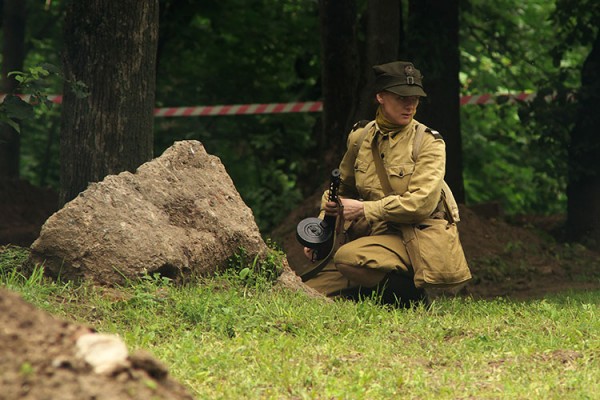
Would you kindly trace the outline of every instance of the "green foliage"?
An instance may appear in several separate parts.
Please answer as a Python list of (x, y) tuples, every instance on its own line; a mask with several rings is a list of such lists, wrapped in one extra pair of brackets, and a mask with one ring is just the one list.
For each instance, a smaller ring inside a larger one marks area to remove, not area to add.
[(492, 2), (481, 0), (468, 0), (461, 3), (460, 27), (461, 59), (461, 81), (465, 94), (496, 93), (536, 90), (535, 80), (552, 66), (547, 51), (554, 43), (553, 29), (548, 19), (554, 3), (543, 0), (535, 0), (524, 2), (517, 2), (513, 0), (503, 0)]
[[(29, 113), (20, 120), (20, 134), (21, 177), (36, 185), (58, 187), (60, 166), (58, 156), (60, 120), (60, 107), (55, 107), (47, 101), (49, 95), (62, 93), (63, 77), (57, 65), (61, 65), (62, 29), (65, 1), (42, 2), (35, 0), (27, 0), (27, 19), (25, 29), (25, 46), (26, 54), (23, 70), (17, 74), (26, 86), (21, 85), (17, 90), (21, 93), (32, 95), (32, 101), (25, 105), (20, 103), (21, 107), (33, 110), (33, 115)], [(4, 113), (0, 111), (0, 119)]]
[(53, 107), (50, 109), (45, 109), (41, 107), (33, 107), (34, 117), (23, 121), (22, 125), (21, 146), (21, 161), (20, 174), (22, 178), (27, 180), (33, 184), (43, 187), (50, 187), (58, 189), (60, 180), (59, 138), (60, 136), (60, 107)]
[[(518, 109), (517, 105), (484, 105), (467, 107), (462, 112), (462, 118), (464, 165), (464, 179), (467, 203), (472, 204), (499, 201), (508, 214), (528, 213), (541, 214), (563, 212), (566, 206), (566, 152), (561, 142), (544, 144), (540, 134), (530, 134), (517, 113)], [(549, 152), (556, 157), (548, 157)]]
[(0, 105), (0, 122), (6, 123), (16, 131), (20, 133), (20, 129), (19, 120), (30, 118), (33, 114), (32, 108), (29, 104), (18, 97), (8, 94)]
[(7, 245), (9, 246), (0, 246), (0, 272), (3, 276), (11, 271), (18, 269), (25, 263), (27, 259), (29, 254), (27, 250), (23, 248), (15, 246)]
[(27, 72), (15, 71), (8, 73), (8, 77), (13, 76), (22, 88), (27, 89), (31, 89), (36, 91), (40, 88), (39, 85), (39, 81), (49, 76), (50, 74), (49, 70), (40, 65), (35, 67), (29, 68)]
[(0, 285), (12, 290), (20, 292), (24, 299), (46, 307), (50, 306), (51, 302), (50, 297), (56, 296), (59, 297), (70, 296), (70, 292), (73, 286), (69, 283), (65, 284), (55, 282), (44, 276), (44, 268), (40, 265), (36, 265), (31, 268), (26, 265), (29, 255), (29, 249), (10, 245), (8, 246), (0, 246)]
[[(319, 76), (320, 70), (317, 7), (316, 2), (263, 0), (229, 0), (231, 1), (181, 2), (174, 8), (166, 9), (161, 28), (161, 49), (158, 72), (157, 91), (157, 106), (172, 106), (265, 103), (318, 100), (320, 95)], [(156, 120), (156, 154), (160, 153), (175, 140), (192, 139), (201, 141), (209, 152), (220, 157), (242, 197), (253, 211), (261, 232), (267, 233), (301, 200), (301, 193), (296, 183), (300, 174), (307, 174), (308, 155), (314, 147), (310, 137), (317, 116), (308, 114), (284, 114)], [(171, 2), (165, 1), (164, 7), (168, 7)]]
[[(573, 48), (569, 54), (562, 54), (560, 64), (569, 68), (557, 68), (557, 57), (550, 51), (562, 39), (550, 17), (556, 12), (553, 3), (539, 0), (518, 3), (508, 0), (492, 3), (479, 0), (470, 0), (465, 3), (461, 17), (461, 39), (462, 65), (461, 80), (464, 94), (523, 92), (538, 92), (535, 101), (527, 104), (514, 105), (506, 104), (502, 105), (464, 106), (461, 111), (465, 186), (468, 203), (500, 201), (509, 214), (526, 213), (544, 214), (564, 212), (566, 208), (567, 152), (570, 132), (575, 120), (575, 104), (567, 98), (579, 85), (579, 71), (588, 49), (584, 47)], [(579, 14), (558, 1), (556, 10), (572, 18)]]
[(282, 260), (285, 256), (281, 250), (277, 248), (271, 240), (267, 243), (270, 248), (268, 252), (262, 259), (257, 255), (251, 259), (244, 248), (240, 248), (237, 254), (231, 257), (228, 263), (229, 267), (224, 276), (230, 277), (241, 282), (246, 286), (265, 287), (269, 287), (274, 283), (281, 273), (283, 269)]
[(563, 145), (563, 153), (569, 153), (568, 166), (569, 183), (576, 187), (578, 182), (584, 181), (599, 174), (598, 161), (599, 148), (596, 132), (595, 111), (598, 107), (598, 89), (600, 85), (600, 76), (594, 64), (588, 64), (586, 76), (582, 79), (583, 65), (588, 57), (593, 57), (589, 50), (592, 46), (596, 47), (600, 36), (600, 3), (593, 1), (576, 2), (569, 0), (558, 0), (556, 9), (551, 16), (555, 31), (556, 41), (549, 50), (555, 69), (537, 80), (541, 92), (553, 97), (553, 101), (548, 103), (540, 102), (534, 103), (523, 110), (523, 116), (530, 126), (535, 127), (544, 133), (542, 140), (546, 143), (558, 142)]
[(20, 374), (25, 378), (32, 376), (35, 374), (35, 371), (33, 367), (30, 363), (26, 362), (25, 362), (21, 365), (20, 370)]
[(555, 30), (557, 39), (552, 48), (551, 53), (554, 57), (555, 64), (560, 64), (564, 66), (576, 66), (576, 64), (569, 63), (569, 57), (565, 57), (566, 54), (580, 53), (581, 46), (586, 46), (592, 44), (598, 34), (598, 29), (600, 29), (600, 3), (594, 0), (556, 0), (556, 7), (551, 16), (552, 23)]
[(18, 82), (15, 92), (27, 94), (29, 98), (27, 102), (15, 95), (9, 94), (0, 105), (0, 121), (8, 124), (20, 134), (23, 128), (25, 133), (21, 138), (21, 168), (20, 175), (31, 182), (43, 186), (58, 187), (60, 166), (58, 158), (58, 136), (60, 111), (55, 109), (53, 101), (48, 97), (57, 91), (53, 89), (60, 82), (69, 87), (77, 97), (82, 98), (89, 96), (88, 88), (82, 81), (72, 81), (65, 79), (60, 68), (48, 63), (42, 63), (38, 65), (29, 67), (24, 71), (14, 71), (7, 74)]
[(32, 103), (39, 103), (43, 107), (49, 108), (53, 105), (42, 92), (43, 85), (41, 82), (50, 75), (49, 70), (42, 66), (28, 68), (27, 72), (17, 71), (8, 72), (8, 77), (13, 77), (18, 84), (17, 90), (31, 95), (30, 101), (25, 101), (13, 94), (8, 94), (4, 100), (0, 105), (0, 122), (5, 122), (18, 132), (21, 131), (19, 123), (24, 120), (32, 119), (34, 115)]
[[(566, 96), (579, 86), (581, 66), (598, 27), (598, 2), (566, 0), (517, 2), (513, 0), (467, 0), (461, 2), (460, 29), (462, 95), (527, 91), (540, 93), (537, 100), (528, 105), (464, 106), (461, 110), (463, 138), (466, 194), (468, 202), (500, 201), (509, 213), (555, 213), (565, 210), (566, 152), (575, 106)], [(225, 1), (161, 0), (160, 36), (156, 99), (157, 107), (309, 101), (321, 98), (318, 3), (299, 0), (229, 0)], [(314, 129), (319, 123), (318, 113), (183, 118), (157, 118), (155, 122), (155, 155), (159, 155), (176, 140), (201, 140), (209, 153), (219, 156), (244, 200), (253, 211), (261, 232), (268, 234), (313, 188), (301, 188), (298, 183), (313, 173), (321, 157), (315, 150)], [(33, 117), (20, 102), (12, 117), (29, 115), (21, 125), (21, 175), (35, 184), (58, 186), (60, 108), (35, 108)], [(28, 14), (26, 74), (44, 76), (37, 66), (60, 63), (61, 27), (65, 2), (53, 2), (45, 9), (41, 3), (29, 0)], [(44, 79), (48, 93), (60, 93), (64, 83), (58, 74), (52, 73)], [(550, 102), (543, 100), (548, 93), (556, 97)], [(367, 2), (360, 2), (359, 9), (365, 12)]]

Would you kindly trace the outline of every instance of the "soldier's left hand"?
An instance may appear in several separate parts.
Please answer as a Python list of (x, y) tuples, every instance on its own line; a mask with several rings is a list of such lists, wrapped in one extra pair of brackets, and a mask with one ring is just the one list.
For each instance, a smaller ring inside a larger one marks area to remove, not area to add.
[(343, 207), (343, 212), (345, 220), (355, 220), (360, 218), (364, 216), (364, 205), (361, 201), (353, 199), (348, 199), (342, 198), (341, 200)]

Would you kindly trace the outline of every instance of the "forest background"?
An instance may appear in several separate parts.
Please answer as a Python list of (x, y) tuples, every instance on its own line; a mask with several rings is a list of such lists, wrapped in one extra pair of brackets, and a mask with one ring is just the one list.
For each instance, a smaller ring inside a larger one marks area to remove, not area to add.
[[(209, 152), (220, 157), (245, 202), (251, 207), (261, 231), (267, 234), (305, 198), (318, 191), (341, 155), (346, 135), (354, 122), (373, 114), (368, 90), (372, 65), (399, 59), (414, 60), (425, 76), (425, 87), (433, 89), (416, 117), (445, 135), (449, 156), (449, 182), (461, 201), (468, 205), (496, 202), (509, 217), (524, 214), (581, 214), (571, 221), (571, 238), (597, 244), (600, 209), (600, 147), (598, 138), (599, 34), (600, 5), (593, 0), (518, 1), (381, 1), (235, 0), (219, 1), (161, 0), (159, 4), (155, 107), (324, 101), (325, 112), (197, 117), (155, 118), (149, 133), (154, 156), (159, 155), (176, 140), (193, 139), (201, 141)], [(62, 92), (65, 86), (85, 97), (90, 82), (70, 81), (63, 71), (67, 1), (2, 0), (2, 91), (45, 95)], [(61, 189), (60, 138), (66, 125), (62, 107), (43, 102), (31, 108), (5, 102), (0, 105), (0, 113), (5, 123), (0, 136), (0, 177), (20, 177), (38, 186)], [(456, 87), (457, 96), (492, 95), (493, 103), (460, 106), (458, 97), (443, 91), (445, 82)], [(514, 102), (505, 94), (535, 93), (534, 101)], [(21, 65), (13, 63), (16, 48), (21, 47)], [(18, 70), (19, 86), (6, 74)], [(439, 106), (451, 114), (456, 107), (456, 117), (439, 112)]]

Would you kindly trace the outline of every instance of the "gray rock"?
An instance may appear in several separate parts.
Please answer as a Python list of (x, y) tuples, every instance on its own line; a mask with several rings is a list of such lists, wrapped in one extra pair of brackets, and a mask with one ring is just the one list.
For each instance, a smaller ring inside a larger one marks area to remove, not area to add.
[(159, 157), (140, 166), (134, 174), (127, 172), (109, 176), (99, 183), (90, 184), (86, 190), (50, 217), (43, 226), (39, 237), (31, 246), (30, 263), (44, 264), (47, 274), (71, 280), (85, 279), (101, 284), (121, 284), (127, 279), (134, 279), (144, 274), (157, 273), (178, 280), (188, 277), (209, 275), (226, 267), (229, 258), (243, 248), (249, 257), (262, 256), (269, 250), (261, 236), (251, 211), (243, 201), (218, 157), (207, 154), (202, 144), (197, 141), (181, 141), (175, 143)]

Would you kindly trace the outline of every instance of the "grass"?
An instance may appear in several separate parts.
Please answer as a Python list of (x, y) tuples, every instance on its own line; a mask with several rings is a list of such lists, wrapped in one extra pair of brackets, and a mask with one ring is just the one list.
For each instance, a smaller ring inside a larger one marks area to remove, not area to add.
[(164, 278), (150, 277), (122, 288), (112, 289), (52, 282), (44, 278), (40, 267), (29, 277), (21, 276), (14, 267), (21, 259), (0, 252), (0, 284), (22, 294), (27, 300), (60, 317), (95, 327), (98, 331), (114, 333), (123, 337), (131, 350), (147, 349), (167, 365), (172, 375), (187, 386), (198, 399), (483, 399), (594, 399), (600, 391), (600, 317), (599, 312), (600, 292), (574, 292), (532, 301), (518, 302), (500, 298), (492, 301), (477, 301), (466, 298), (436, 300), (430, 310), (419, 307), (407, 311), (379, 306), (372, 298), (358, 303), (340, 301), (329, 303), (297, 293), (272, 288), (266, 279), (242, 280), (238, 272), (204, 280), (200, 284), (177, 287)]

